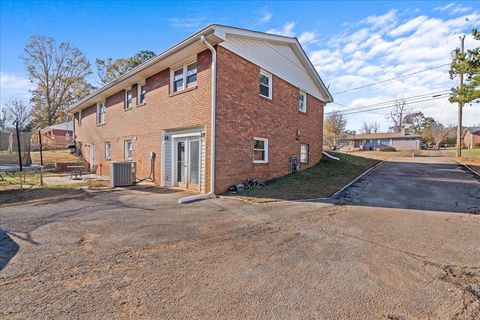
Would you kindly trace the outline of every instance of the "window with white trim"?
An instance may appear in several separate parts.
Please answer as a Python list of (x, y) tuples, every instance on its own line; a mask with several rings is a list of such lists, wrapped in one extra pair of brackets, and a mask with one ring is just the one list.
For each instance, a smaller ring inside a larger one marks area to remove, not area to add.
[(78, 126), (81, 126), (82, 122), (82, 110), (80, 110), (78, 114)]
[(125, 102), (124, 106), (125, 110), (130, 110), (132, 108), (132, 104), (133, 92), (131, 89), (127, 89), (125, 92)]
[(307, 95), (305, 92), (301, 91), (299, 93), (298, 110), (302, 112), (306, 112), (307, 110)]
[(146, 84), (144, 83), (139, 83), (137, 86), (138, 90), (137, 97), (137, 105), (140, 105), (145, 103), (146, 101)]
[(301, 144), (300, 151), (300, 163), (308, 163), (309, 159), (309, 145), (307, 144)]
[(254, 163), (268, 163), (268, 139), (255, 137), (254, 140), (254, 153), (253, 157), (254, 159)]
[(97, 103), (97, 124), (101, 124), (105, 123), (106, 107), (106, 101), (104, 100), (102, 101)]
[(131, 140), (125, 140), (124, 143), (124, 156), (125, 160), (132, 160), (133, 150), (133, 145)]
[(272, 99), (272, 75), (269, 73), (263, 70), (261, 70), (259, 76), (259, 91), (260, 95), (269, 99)]
[(111, 144), (110, 142), (106, 142), (105, 145), (105, 158), (106, 160), (110, 160), (111, 158)]
[(197, 85), (197, 63), (195, 60), (194, 62), (190, 62), (183, 65), (177, 68), (172, 69), (171, 74), (171, 92), (174, 93), (180, 91), (184, 89), (193, 87)]

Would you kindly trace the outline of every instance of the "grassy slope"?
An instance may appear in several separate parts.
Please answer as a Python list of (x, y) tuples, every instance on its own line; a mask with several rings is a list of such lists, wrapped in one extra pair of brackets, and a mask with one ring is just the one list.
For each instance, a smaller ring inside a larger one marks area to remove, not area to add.
[(360, 157), (339, 153), (330, 153), (341, 158), (340, 162), (324, 158), (317, 164), (311, 168), (282, 177), (270, 182), (267, 186), (260, 189), (251, 190), (247, 190), (237, 196), (245, 197), (252, 201), (257, 202), (269, 201), (271, 199), (280, 199), (289, 200), (304, 199), (320, 197), (327, 197), (331, 195), (369, 168), (378, 163), (378, 160)]

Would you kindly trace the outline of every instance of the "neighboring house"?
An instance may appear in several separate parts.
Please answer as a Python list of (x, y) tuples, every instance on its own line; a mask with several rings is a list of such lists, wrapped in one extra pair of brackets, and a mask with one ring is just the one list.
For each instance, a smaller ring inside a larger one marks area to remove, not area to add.
[(249, 177), (268, 179), (288, 174), (292, 169), (292, 160), (300, 162), (301, 169), (315, 165), (322, 157), (323, 110), (326, 103), (334, 101), (296, 38), (275, 35), (219, 25), (210, 25), (94, 92), (69, 109), (74, 116), (75, 134), (85, 158), (96, 170), (97, 174), (108, 175), (110, 161), (134, 161), (138, 178), (153, 177), (161, 186), (191, 189), (202, 193), (221, 192)]
[(466, 127), (463, 132), (462, 137), (465, 148), (470, 149), (476, 148), (480, 148), (480, 127)]
[(400, 133), (384, 133), (362, 134), (351, 135), (346, 138), (344, 146), (341, 147), (341, 150), (375, 150), (388, 147), (392, 147), (398, 150), (416, 150), (420, 149), (421, 140), (421, 136), (405, 134), (405, 131)]
[[(47, 148), (58, 149), (67, 148), (67, 146), (73, 142), (73, 121), (64, 123), (50, 126), (40, 130), (42, 137), (42, 143), (43, 147)], [(38, 133), (33, 133), (31, 139), (31, 144), (35, 147), (39, 145), (39, 138)]]

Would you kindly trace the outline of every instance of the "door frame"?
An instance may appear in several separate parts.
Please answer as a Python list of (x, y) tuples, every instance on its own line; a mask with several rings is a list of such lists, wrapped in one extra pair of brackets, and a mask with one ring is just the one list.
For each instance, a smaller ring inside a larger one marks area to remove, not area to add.
[[(171, 145), (172, 161), (172, 186), (190, 190), (201, 191), (202, 178), (202, 161), (203, 163), (202, 150), (203, 147), (202, 142), (202, 132), (195, 132), (189, 133), (175, 134), (171, 136), (172, 141)], [(189, 152), (189, 141), (193, 138), (198, 139), (199, 145), (199, 160), (198, 173), (199, 179), (198, 184), (194, 185), (194, 187), (189, 187), (188, 181), (189, 177), (189, 166), (186, 167), (185, 174), (185, 184), (178, 185), (176, 173), (177, 173), (177, 141), (182, 140), (185, 142), (185, 161), (188, 162), (190, 157)]]

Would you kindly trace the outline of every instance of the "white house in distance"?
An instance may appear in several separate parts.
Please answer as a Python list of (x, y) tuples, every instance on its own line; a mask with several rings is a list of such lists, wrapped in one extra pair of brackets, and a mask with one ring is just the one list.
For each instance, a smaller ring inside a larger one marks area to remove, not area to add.
[(348, 151), (359, 150), (377, 150), (389, 147), (395, 148), (395, 150), (416, 150), (420, 149), (421, 141), (421, 135), (406, 134), (404, 130), (403, 132), (385, 133), (359, 134), (353, 135), (347, 137), (344, 145), (339, 149)]

